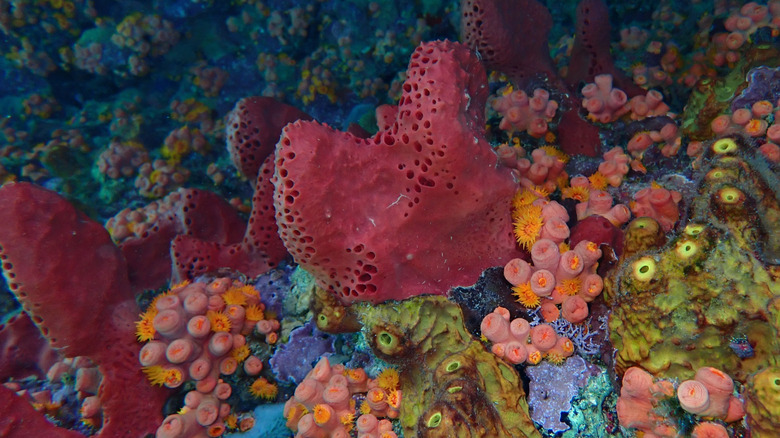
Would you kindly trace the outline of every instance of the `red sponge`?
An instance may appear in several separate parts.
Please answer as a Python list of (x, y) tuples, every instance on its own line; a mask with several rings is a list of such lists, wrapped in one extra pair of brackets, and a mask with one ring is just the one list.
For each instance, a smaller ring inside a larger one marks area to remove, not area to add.
[[(262, 274), (277, 266), (279, 262), (287, 256), (287, 252), (278, 235), (273, 206), (273, 186), (270, 181), (273, 171), (273, 156), (269, 156), (257, 172), (252, 210), (244, 236), (241, 242), (229, 244), (224, 241), (211, 238), (204, 234), (187, 233), (178, 236), (171, 242), (171, 252), (173, 259), (173, 273), (174, 281), (194, 278), (207, 272), (214, 272), (221, 268), (230, 268), (252, 277)], [(243, 224), (235, 229), (243, 230)]]
[[(244, 221), (232, 206), (217, 194), (203, 190), (182, 188), (162, 199), (137, 210), (124, 210), (108, 221), (106, 227), (114, 232), (115, 237), (120, 230), (125, 236), (118, 240), (120, 248), (127, 262), (130, 282), (134, 289), (155, 289), (167, 284), (171, 276), (171, 263), (170, 250), (172, 240), (180, 234), (221, 244), (232, 244), (240, 241), (244, 234), (245, 226)], [(130, 234), (122, 229), (132, 229), (134, 233)], [(134, 219), (143, 221), (134, 223)]]
[[(0, 251), (0, 259), (9, 287), (52, 346), (60, 349), (66, 357), (87, 356), (98, 365), (103, 377), (98, 394), (105, 418), (98, 437), (121, 437), (140, 436), (155, 431), (162, 419), (161, 413), (166, 392), (149, 385), (136, 363), (140, 347), (135, 338), (134, 320), (140, 312), (129, 284), (124, 258), (104, 228), (84, 215), (56, 193), (28, 183), (11, 183), (0, 188)], [(13, 402), (0, 404), (9, 408), (9, 415), (19, 419), (20, 436), (37, 436), (34, 421), (23, 418), (31, 414)], [(71, 436), (63, 433), (59, 435), (40, 432), (46, 436)], [(0, 420), (0, 435), (4, 435), (2, 425), (7, 422)], [(0, 401), (7, 395), (2, 392)]]
[(258, 170), (266, 158), (273, 153), (275, 147), (282, 129), (286, 124), (298, 120), (312, 120), (311, 116), (294, 107), (283, 103), (269, 97), (248, 97), (239, 100), (233, 110), (228, 114), (226, 122), (227, 148), (235, 167), (254, 184)]
[(484, 137), (484, 107), (488, 90), (485, 71), (474, 54), (458, 43), (440, 41), (422, 44), (412, 55), (394, 123), (370, 139), (361, 139), (315, 122), (296, 122), (286, 127), (276, 151), (275, 198), (276, 215), (282, 240), (297, 262), (317, 277), (320, 285), (339, 295), (344, 302), (363, 300), (379, 302), (427, 293), (444, 294), (454, 285), (472, 285), (486, 267), (501, 265), (518, 256), (511, 228), (510, 201), (517, 187), (509, 170), (497, 164), (497, 157)]
[(549, 53), (548, 35), (552, 25), (552, 17), (548, 9), (541, 3), (535, 0), (461, 0), (461, 38), (464, 44), (477, 51), (488, 68), (503, 72), (513, 81), (523, 86), (536, 75), (543, 74), (553, 81), (557, 76), (554, 65)]

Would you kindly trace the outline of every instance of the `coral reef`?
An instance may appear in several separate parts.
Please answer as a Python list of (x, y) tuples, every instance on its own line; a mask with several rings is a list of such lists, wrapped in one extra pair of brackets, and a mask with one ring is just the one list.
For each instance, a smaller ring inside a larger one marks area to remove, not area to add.
[(166, 417), (158, 430), (158, 436), (175, 436), (207, 432), (212, 435), (227, 428), (225, 424), (231, 409), (226, 401), (234, 389), (220, 378), (233, 375), (241, 367), (246, 376), (257, 377), (263, 368), (262, 360), (253, 354), (248, 345), (247, 336), (254, 331), (263, 336), (267, 344), (274, 344), (278, 339), (279, 321), (265, 316), (265, 306), (260, 300), (259, 292), (252, 287), (223, 276), (208, 283), (202, 282), (180, 284), (155, 298), (136, 323), (136, 335), (138, 340), (145, 343), (139, 353), (139, 361), (145, 374), (152, 384), (177, 388), (189, 382), (195, 383), (195, 389), (187, 393), (184, 403), (188, 410)]
[[(378, 422), (377, 417), (397, 418), (399, 414), (398, 410), (402, 404), (402, 393), (399, 389), (397, 372), (392, 370), (373, 379), (368, 378), (364, 368), (347, 369), (342, 365), (331, 366), (327, 358), (322, 357), (301, 382), (295, 390), (295, 395), (285, 403), (284, 412), (288, 427), (295, 432), (297, 437), (316, 436), (324, 436), (333, 437), (346, 436), (354, 426), (361, 435), (376, 436), (381, 433), (388, 438), (397, 438), (389, 421), (385, 418)], [(361, 400), (359, 411), (363, 414), (355, 420), (356, 401)], [(384, 376), (393, 376), (388, 379)]]
[(195, 437), (218, 436), (395, 438), (405, 436), (608, 438), (643, 437), (775, 437), (780, 429), (780, 180), (780, 0), (660, 2), (497, 0), (387, 1), (203, 1), (0, 0), (0, 269), (0, 437)]

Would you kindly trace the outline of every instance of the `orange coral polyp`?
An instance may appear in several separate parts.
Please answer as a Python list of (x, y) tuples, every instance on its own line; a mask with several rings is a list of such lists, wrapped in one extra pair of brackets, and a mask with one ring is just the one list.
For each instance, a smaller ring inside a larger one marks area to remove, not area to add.
[(163, 367), (158, 365), (154, 365), (156, 366), (143, 367), (142, 370), (152, 385), (162, 386), (165, 382), (164, 371)]
[(717, 423), (711, 422), (703, 422), (696, 425), (692, 431), (691, 438), (728, 438), (729, 436), (727, 429), (722, 425)]
[(515, 213), (514, 232), (517, 241), (525, 250), (530, 250), (539, 237), (544, 224), (541, 207), (533, 205), (528, 205), (517, 209)]
[(273, 399), (277, 396), (278, 389), (276, 385), (268, 382), (266, 379), (261, 377), (259, 378), (251, 385), (249, 390), (252, 395), (258, 398), (269, 399)]
[(213, 311), (208, 311), (206, 315), (209, 321), (211, 326), (211, 330), (215, 332), (229, 332), (231, 328), (231, 323), (229, 317), (225, 314), (221, 312)]
[(215, 356), (222, 356), (230, 351), (233, 347), (233, 336), (226, 332), (217, 332), (209, 338), (208, 347), (210, 352)]
[(247, 300), (242, 288), (233, 288), (229, 289), (221, 295), (226, 304), (231, 305), (231, 304), (238, 305), (242, 305), (246, 304)]
[(376, 388), (374, 388), (368, 392), (366, 396), (368, 400), (375, 403), (378, 403), (385, 400), (385, 392), (380, 389)]
[(575, 277), (570, 279), (561, 281), (559, 288), (559, 292), (564, 295), (570, 296), (574, 296), (579, 292), (582, 286), (582, 281), (579, 277)]
[(562, 199), (573, 199), (580, 202), (584, 202), (588, 201), (589, 197), (589, 187), (575, 186), (577, 187), (572, 187), (566, 188), (562, 190)]
[(154, 341), (144, 345), (139, 353), (139, 361), (142, 366), (151, 366), (160, 363), (165, 356), (166, 351), (166, 347), (164, 343), (159, 341)]
[(532, 274), (530, 284), (533, 293), (541, 297), (546, 297), (551, 294), (555, 286), (555, 278), (551, 272), (545, 269), (540, 269)]
[(399, 376), (398, 371), (393, 368), (386, 368), (378, 375), (376, 380), (379, 387), (389, 392), (398, 389), (400, 380)]
[(529, 364), (535, 365), (541, 362), (541, 361), (543, 357), (541, 352), (537, 350), (530, 353), (527, 360)]
[(350, 412), (346, 412), (341, 415), (340, 420), (341, 424), (344, 425), (348, 432), (351, 430), (354, 425), (355, 418), (355, 414)]
[(314, 420), (318, 425), (322, 425), (328, 422), (332, 418), (333, 414), (333, 410), (328, 405), (324, 404), (318, 404), (313, 407), (313, 412)]
[(572, 341), (568, 338), (560, 338), (558, 342), (558, 345), (560, 345), (564, 353), (568, 355), (572, 354), (574, 351), (574, 345)]
[(517, 210), (525, 206), (532, 204), (539, 197), (532, 191), (521, 188), (514, 196), (513, 199), (512, 204), (515, 210)]
[(743, 128), (748, 135), (752, 137), (756, 137), (764, 135), (766, 132), (768, 124), (765, 120), (759, 119), (751, 119)]
[(349, 390), (346, 385), (346, 381), (341, 384), (335, 384), (331, 381), (324, 391), (323, 395), (323, 399), (328, 403), (338, 405), (347, 402), (350, 398), (350, 394)]
[(575, 255), (576, 256), (571, 257), (569, 261), (569, 267), (571, 270), (575, 270), (579, 268), (580, 266), (580, 260), (579, 256)]
[(546, 356), (547, 360), (551, 363), (557, 365), (561, 365), (565, 361), (565, 357), (561, 354), (556, 352), (549, 352)]
[(555, 346), (558, 337), (553, 327), (548, 324), (540, 324), (533, 327), (530, 332), (532, 344), (538, 349), (545, 352)]
[(196, 338), (200, 338), (204, 337), (210, 333), (211, 329), (211, 325), (207, 317), (200, 315), (196, 315), (189, 320), (187, 326), (187, 330), (189, 334)]
[(152, 385), (165, 386), (171, 388), (175, 388), (179, 386), (183, 383), (183, 373), (178, 368), (172, 367), (167, 367), (157, 366), (143, 367), (142, 370)]
[(566, 320), (572, 323), (578, 323), (584, 321), (587, 317), (589, 313), (587, 303), (581, 296), (576, 295), (568, 298), (562, 303), (561, 314)]
[(231, 355), (238, 363), (242, 362), (249, 356), (251, 352), (248, 346), (246, 344), (231, 350)]
[(236, 415), (234, 414), (230, 414), (225, 417), (224, 420), (226, 427), (233, 429), (237, 428), (238, 423), (238, 419)]
[(226, 357), (220, 361), (219, 366), (219, 370), (221, 374), (227, 375), (231, 375), (237, 370), (238, 366), (238, 361), (233, 357)]
[(217, 294), (221, 294), (229, 288), (231, 281), (230, 279), (225, 277), (226, 278), (220, 278), (216, 279), (209, 284), (206, 289), (208, 293), (212, 295)]
[(584, 265), (582, 262), (582, 258), (573, 250), (569, 250), (561, 255), (559, 265), (555, 273), (555, 278), (560, 281), (572, 278), (578, 275), (582, 272)]
[(539, 306), (541, 303), (541, 298), (536, 294), (534, 292), (531, 287), (530, 282), (525, 283), (512, 288), (513, 294), (516, 298), (517, 302), (527, 308), (533, 308)]
[(678, 399), (682, 408), (690, 413), (697, 414), (705, 411), (709, 406), (709, 393), (705, 386), (700, 382), (693, 380), (688, 380), (681, 383), (678, 388), (677, 393)]
[(264, 319), (264, 310), (260, 306), (254, 305), (250, 305), (252, 306), (247, 307), (245, 313), (245, 318), (250, 321), (259, 321)]
[(290, 408), (284, 417), (286, 419), (295, 418), (299, 418), (309, 412), (304, 405), (300, 403), (294, 403)]
[(255, 419), (252, 417), (246, 417), (241, 419), (238, 425), (238, 427), (239, 431), (244, 432), (245, 432), (251, 429), (255, 426)]
[(208, 427), (207, 433), (209, 437), (219, 437), (223, 435), (225, 433), (226, 429), (224, 424), (212, 424), (212, 425)]
[(525, 361), (528, 355), (526, 348), (521, 344), (517, 342), (511, 342), (506, 345), (505, 359), (511, 363), (515, 364), (519, 364)]
[(182, 339), (177, 339), (170, 343), (166, 351), (166, 358), (172, 363), (179, 364), (189, 360), (195, 348), (194, 344), (188, 339), (184, 338)]
[(136, 325), (136, 335), (139, 342), (143, 342), (153, 340), (155, 336), (156, 331), (153, 325), (152, 320), (154, 316), (149, 316), (148, 312), (141, 315), (141, 319), (135, 323)]
[[(157, 303), (164, 298), (169, 296), (173, 293), (170, 290), (160, 294), (153, 298), (148, 307), (146, 312), (151, 313), (154, 317), (159, 310), (158, 309)], [(177, 288), (174, 286), (171, 290)]]
[(596, 190), (604, 190), (607, 186), (608, 183), (605, 176), (601, 173), (597, 171), (588, 178), (588, 180), (592, 188)]
[(240, 309), (244, 309), (240, 305), (232, 304), (228, 303), (228, 305), (226, 309), (227, 311), (227, 315), (230, 317), (236, 318), (240, 316), (244, 316), (246, 314), (242, 315), (243, 311)]
[(183, 319), (175, 310), (167, 309), (159, 312), (154, 318), (152, 323), (155, 330), (164, 336), (176, 336), (184, 324)]
[(358, 381), (362, 380), (365, 375), (365, 371), (361, 368), (356, 368), (354, 369), (346, 369), (344, 372), (345, 376), (347, 377), (348, 381)]
[(183, 383), (183, 376), (181, 371), (177, 369), (172, 368), (167, 370), (164, 385), (170, 388), (175, 388), (179, 386)]
[(388, 394), (387, 399), (388, 404), (394, 409), (398, 409), (400, 408), (401, 398), (401, 393), (400, 391), (396, 389)]

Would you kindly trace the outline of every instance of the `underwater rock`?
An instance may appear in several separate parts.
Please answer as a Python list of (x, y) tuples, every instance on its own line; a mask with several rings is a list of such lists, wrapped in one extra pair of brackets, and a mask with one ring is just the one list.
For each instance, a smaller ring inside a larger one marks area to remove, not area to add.
[(268, 362), (276, 378), (281, 382), (289, 382), (300, 383), (318, 360), (321, 356), (334, 352), (333, 344), (334, 337), (317, 329), (311, 320), (302, 326), (291, 331), (288, 342), (280, 345)]
[[(743, 383), (748, 376), (775, 362), (780, 349), (777, 319), (767, 315), (767, 307), (780, 292), (776, 269), (780, 228), (780, 204), (776, 190), (778, 183), (777, 170), (751, 156), (745, 144), (738, 138), (723, 138), (711, 143), (700, 163), (698, 193), (691, 206), (690, 221), (681, 233), (659, 249), (641, 252), (627, 259), (615, 275), (605, 281), (607, 296), (613, 309), (609, 324), (612, 340), (617, 350), (616, 365), (619, 375), (631, 366), (639, 366), (657, 376), (691, 378), (695, 369), (706, 366), (717, 367)], [(742, 358), (730, 347), (730, 338), (745, 336), (754, 350), (754, 357)]]
[(751, 377), (747, 383), (747, 390), (748, 396), (746, 402), (747, 422), (753, 435), (758, 438), (776, 436), (774, 435), (780, 428), (780, 367), (774, 366), (765, 369)]
[(514, 368), (488, 351), (466, 331), (459, 306), (440, 296), (421, 296), (402, 301), (373, 306), (360, 304), (357, 311), (364, 326), (364, 335), (377, 356), (399, 368), (403, 398), (399, 417), (405, 436), (432, 437), (515, 437), (541, 437), (530, 418), (520, 377)]

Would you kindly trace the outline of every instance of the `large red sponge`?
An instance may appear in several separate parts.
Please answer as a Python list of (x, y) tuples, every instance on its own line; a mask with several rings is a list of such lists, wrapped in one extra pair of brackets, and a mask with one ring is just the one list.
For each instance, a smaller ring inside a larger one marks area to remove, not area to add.
[(296, 122), (287, 126), (277, 147), (274, 202), (281, 238), (297, 262), (317, 277), (320, 285), (339, 295), (344, 302), (363, 301), (379, 302), (427, 293), (445, 294), (451, 286), (473, 284), (484, 268), (501, 265), (518, 256), (511, 228), (510, 202), (516, 186), (508, 169), (497, 165), (497, 157), (484, 138), (484, 107), (488, 91), (485, 72), (476, 56), (460, 43), (437, 41), (421, 45), (413, 52), (394, 124), (369, 139), (362, 139), (315, 122)]
[(556, 77), (556, 70), (548, 49), (548, 35), (552, 25), (552, 16), (547, 8), (537, 0), (461, 0), (461, 40), (469, 47), (478, 52), (487, 67), (504, 73), (514, 82), (524, 86), (534, 77), (543, 75), (554, 81)]
[(226, 124), (227, 148), (234, 165), (253, 184), (260, 168), (266, 157), (272, 154), (283, 126), (296, 120), (312, 120), (311, 116), (291, 106), (269, 97), (249, 97), (239, 100), (233, 110), (228, 114)]
[[(84, 215), (56, 193), (28, 183), (11, 183), (0, 188), (0, 258), (9, 287), (52, 346), (60, 349), (66, 357), (86, 356), (96, 363), (104, 377), (98, 393), (103, 411), (103, 425), (97, 437), (138, 437), (154, 431), (162, 420), (161, 412), (166, 393), (147, 384), (137, 362), (140, 345), (136, 342), (134, 322), (139, 310), (129, 283), (124, 259), (104, 228)], [(34, 429), (36, 419), (16, 401), (0, 404), (7, 407), (18, 423), (18, 429), (9, 431), (0, 428), (1, 436), (72, 436), (66, 433), (56, 434)], [(0, 391), (0, 401), (9, 394)]]

